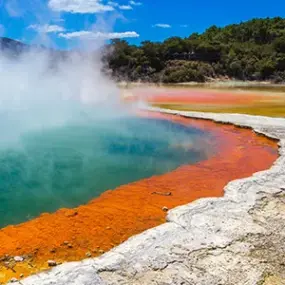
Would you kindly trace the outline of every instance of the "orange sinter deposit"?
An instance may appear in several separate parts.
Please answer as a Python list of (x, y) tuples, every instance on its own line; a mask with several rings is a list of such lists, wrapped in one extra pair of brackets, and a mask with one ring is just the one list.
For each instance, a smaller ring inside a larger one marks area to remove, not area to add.
[[(193, 165), (184, 165), (173, 171), (160, 176), (156, 176), (119, 187), (115, 190), (106, 192), (86, 205), (71, 209), (63, 209), (51, 214), (43, 214), (37, 218), (16, 226), (9, 226), (0, 230), (0, 284), (14, 277), (19, 278), (48, 268), (47, 260), (53, 260), (58, 263), (79, 260), (93, 256), (97, 256), (117, 245), (134, 235), (165, 222), (166, 213), (163, 207), (170, 209), (202, 197), (218, 197), (223, 195), (223, 189), (228, 182), (235, 179), (247, 177), (258, 171), (264, 170), (270, 167), (278, 156), (278, 150), (276, 142), (255, 134), (252, 130), (237, 128), (231, 125), (216, 124), (210, 121), (189, 119), (177, 116), (165, 115), (154, 113), (148, 114), (144, 113), (140, 115), (149, 115), (153, 117), (162, 118), (186, 125), (190, 124), (201, 129), (211, 132), (216, 138), (218, 151), (207, 160)], [(26, 259), (22, 262), (14, 261), (14, 256), (20, 256)]]
[(258, 93), (221, 91), (222, 90), (202, 90), (182, 88), (177, 89), (177, 88), (172, 89), (168, 88), (158, 88), (153, 90), (143, 89), (134, 89), (133, 94), (126, 100), (136, 100), (138, 99), (149, 102), (153, 104), (173, 104), (210, 105), (246, 105), (253, 104), (259, 102), (264, 102), (269, 101), (276, 100), (281, 97), (277, 95)]

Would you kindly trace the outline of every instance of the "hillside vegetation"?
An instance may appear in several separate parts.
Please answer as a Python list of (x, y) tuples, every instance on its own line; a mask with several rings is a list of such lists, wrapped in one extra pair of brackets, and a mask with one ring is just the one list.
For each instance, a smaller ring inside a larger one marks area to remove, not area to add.
[(256, 19), (238, 24), (229, 25), (222, 28), (215, 26), (210, 27), (203, 34), (193, 33), (188, 38), (172, 37), (167, 39), (163, 42), (154, 42), (146, 41), (142, 42), (140, 46), (131, 45), (124, 40), (112, 40), (112, 41), (104, 57), (107, 67), (110, 68), (112, 75), (118, 80), (122, 80), (173, 83), (194, 81), (199, 82), (204, 82), (213, 78), (229, 78), (241, 80), (269, 80), (275, 82), (281, 82), (285, 81), (285, 19), (276, 16), (276, 18)]

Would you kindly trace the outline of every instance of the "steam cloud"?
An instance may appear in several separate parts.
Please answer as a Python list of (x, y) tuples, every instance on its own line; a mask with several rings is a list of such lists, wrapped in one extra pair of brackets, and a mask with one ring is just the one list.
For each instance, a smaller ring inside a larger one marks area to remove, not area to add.
[(102, 73), (102, 64), (98, 53), (66, 52), (60, 54), (43, 49), (37, 49), (28, 51), (15, 58), (8, 57), (2, 53), (0, 55), (0, 84), (1, 88), (0, 101), (0, 122), (1, 141), (10, 143), (22, 134), (30, 130), (46, 128), (77, 122), (84, 120), (101, 116), (110, 117), (118, 115), (123, 109), (120, 104), (119, 90), (113, 82)]

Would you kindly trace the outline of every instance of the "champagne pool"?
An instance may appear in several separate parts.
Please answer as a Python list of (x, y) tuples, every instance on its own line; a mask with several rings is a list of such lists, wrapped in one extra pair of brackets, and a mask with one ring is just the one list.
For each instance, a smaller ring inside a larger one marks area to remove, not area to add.
[(82, 123), (71, 123), (55, 127), (43, 128), (22, 132), (14, 142), (10, 144), (6, 143), (0, 146), (0, 228), (13, 224), (24, 222), (38, 216), (44, 212), (52, 212), (64, 207), (71, 208), (85, 203), (98, 196), (105, 191), (138, 180), (171, 171), (183, 164), (192, 164), (205, 159), (213, 151), (213, 147), (209, 149), (209, 141), (214, 142), (211, 134), (194, 127), (177, 124), (167, 120), (160, 119), (142, 118), (134, 116), (126, 116), (118, 118), (108, 118)]

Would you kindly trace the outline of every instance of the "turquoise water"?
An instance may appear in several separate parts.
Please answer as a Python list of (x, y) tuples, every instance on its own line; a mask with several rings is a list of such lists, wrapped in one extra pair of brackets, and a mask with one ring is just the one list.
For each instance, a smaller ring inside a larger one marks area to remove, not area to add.
[(194, 163), (207, 158), (204, 142), (211, 140), (209, 135), (200, 130), (161, 120), (132, 117), (130, 118), (120, 118), (80, 124), (75, 124), (30, 132), (23, 133), (16, 143), (0, 147), (0, 227), (25, 221), (35, 217), (44, 212), (53, 212), (62, 207), (74, 207), (87, 202), (107, 190), (116, 188), (118, 186), (172, 170), (183, 164)]

